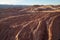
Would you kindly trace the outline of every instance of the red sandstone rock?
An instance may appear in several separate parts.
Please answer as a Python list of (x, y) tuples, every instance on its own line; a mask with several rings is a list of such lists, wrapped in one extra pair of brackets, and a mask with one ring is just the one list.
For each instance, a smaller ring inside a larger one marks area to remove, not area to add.
[[(5, 15), (1, 14), (2, 15), (0, 21), (0, 40), (60, 40), (60, 12), (52, 11), (54, 12), (48, 12), (50, 11), (46, 12), (33, 12), (29, 11), (31, 12), (27, 12), (27, 8), (26, 11), (24, 10), (20, 12), (19, 11), (19, 15), (17, 12), (15, 16), (15, 14), (9, 14), (11, 15), (3, 14)], [(47, 10), (47, 9), (46, 8), (46, 10)], [(8, 11), (8, 13), (9, 13), (9, 12)], [(21, 14), (20, 15), (20, 13), (21, 13)]]

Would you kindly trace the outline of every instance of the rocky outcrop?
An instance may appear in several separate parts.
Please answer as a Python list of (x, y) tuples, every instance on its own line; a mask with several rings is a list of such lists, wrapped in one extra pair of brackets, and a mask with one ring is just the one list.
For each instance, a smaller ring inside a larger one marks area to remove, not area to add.
[[(60, 30), (59, 32), (60, 28), (60, 12), (33, 12), (35, 13), (31, 12), (27, 12), (29, 13), (22, 11), (24, 12), (19, 12), (24, 14), (22, 14), (16, 15), (18, 14), (11, 16), (11, 15), (7, 17), (1, 18), (0, 21), (0, 40), (60, 40)], [(25, 15), (25, 13), (26, 13), (26, 14)], [(4, 15), (5, 15), (5, 14), (4, 13)]]

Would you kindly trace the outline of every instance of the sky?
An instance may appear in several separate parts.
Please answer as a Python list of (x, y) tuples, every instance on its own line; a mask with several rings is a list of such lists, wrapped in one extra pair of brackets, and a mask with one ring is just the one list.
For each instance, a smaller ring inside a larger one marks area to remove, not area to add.
[(0, 0), (0, 4), (4, 4), (13, 5), (60, 5), (60, 0)]

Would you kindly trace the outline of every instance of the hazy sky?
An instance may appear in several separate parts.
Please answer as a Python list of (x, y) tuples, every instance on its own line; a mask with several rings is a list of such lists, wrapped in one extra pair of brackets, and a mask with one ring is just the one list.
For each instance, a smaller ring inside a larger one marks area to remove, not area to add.
[(50, 4), (55, 5), (59, 4), (60, 6), (60, 0), (0, 0), (0, 4), (7, 4), (12, 5), (10, 4), (15, 5), (32, 5), (36, 4), (43, 5), (49, 5)]

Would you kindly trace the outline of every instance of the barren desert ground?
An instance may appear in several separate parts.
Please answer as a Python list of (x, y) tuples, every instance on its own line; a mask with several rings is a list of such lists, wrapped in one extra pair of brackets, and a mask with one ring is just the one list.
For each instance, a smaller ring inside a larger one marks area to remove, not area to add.
[(42, 6), (44, 5), (40, 6), (36, 5), (35, 6), (31, 6), (26, 8), (20, 9), (22, 8), (12, 8), (4, 9), (0, 9), (0, 40), (60, 40), (60, 5), (52, 6), (54, 5), (50, 5)]

